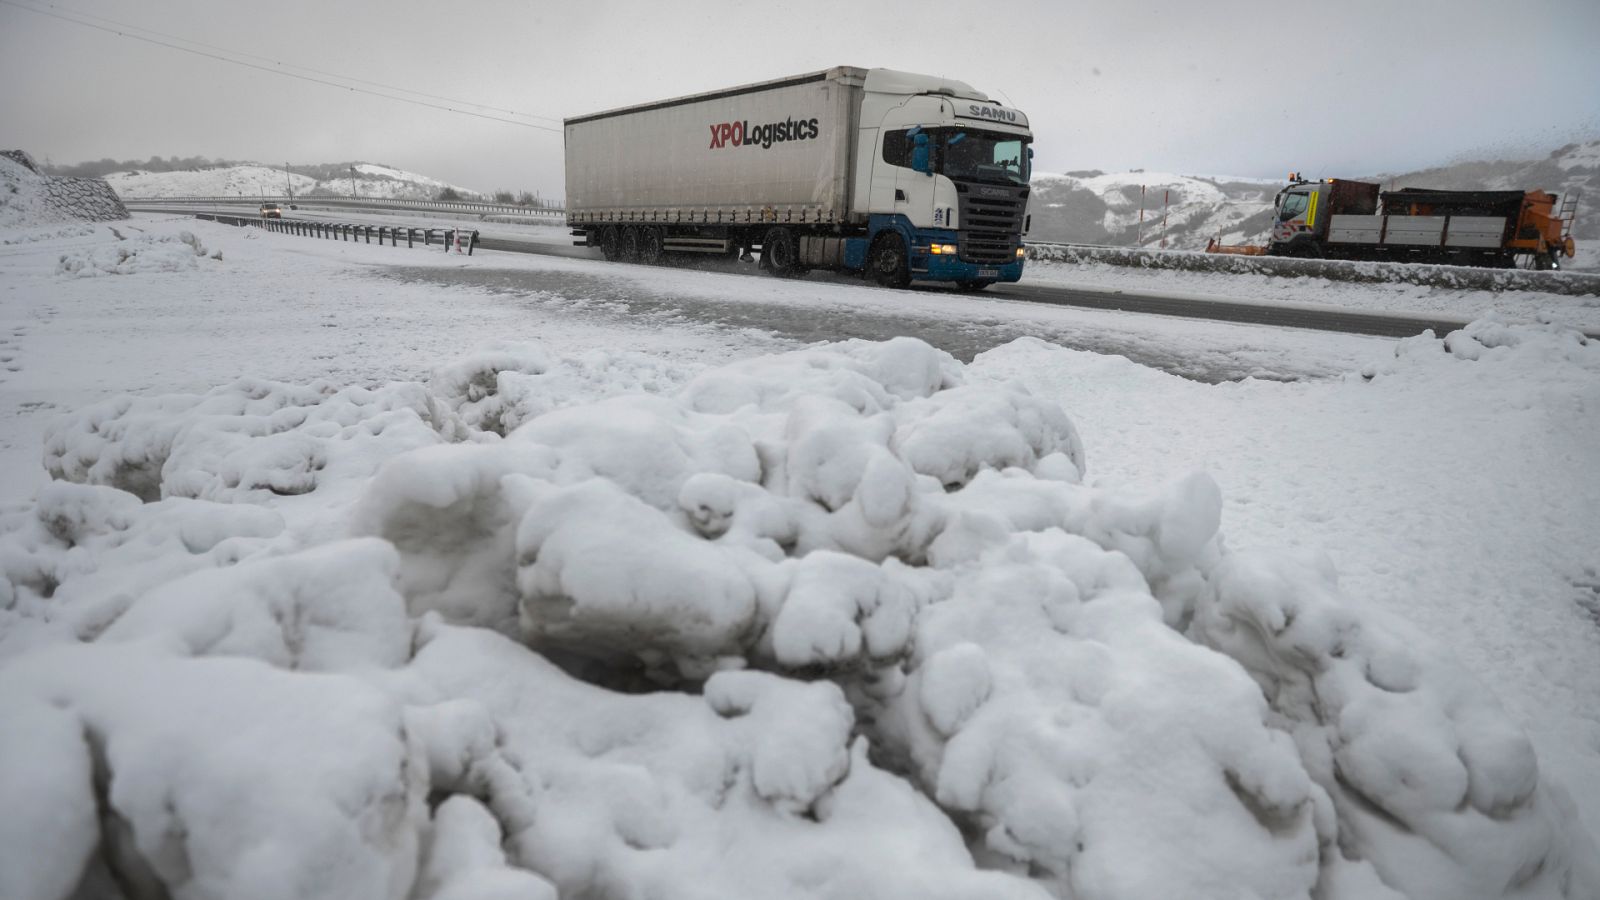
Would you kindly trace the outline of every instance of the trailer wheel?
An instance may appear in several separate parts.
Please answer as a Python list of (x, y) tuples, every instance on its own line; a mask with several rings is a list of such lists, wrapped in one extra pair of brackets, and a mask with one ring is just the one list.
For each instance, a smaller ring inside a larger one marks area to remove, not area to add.
[(908, 285), (910, 281), (909, 266), (905, 243), (897, 233), (887, 232), (879, 235), (869, 250), (867, 272), (877, 283), (885, 287), (902, 288)]
[(620, 260), (627, 262), (638, 262), (640, 258), (641, 241), (640, 229), (635, 226), (625, 226), (621, 228), (620, 243)]
[(639, 241), (638, 258), (640, 262), (653, 265), (661, 263), (663, 256), (663, 235), (661, 229), (653, 226), (644, 226), (639, 229)]
[(604, 225), (597, 232), (597, 244), (605, 258), (609, 261), (616, 261), (620, 255), (620, 246), (618, 230), (615, 225)]
[(763, 261), (770, 272), (778, 277), (796, 277), (804, 273), (803, 267), (799, 264), (797, 243), (794, 234), (790, 229), (779, 226), (769, 229), (764, 236), (762, 246)]

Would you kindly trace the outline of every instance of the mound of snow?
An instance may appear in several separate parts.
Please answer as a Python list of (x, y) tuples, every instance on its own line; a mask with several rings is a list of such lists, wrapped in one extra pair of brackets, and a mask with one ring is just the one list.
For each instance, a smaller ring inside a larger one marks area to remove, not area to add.
[[(187, 230), (177, 235), (143, 235), (111, 245), (102, 245), (61, 255), (57, 267), (58, 274), (75, 277), (92, 277), (104, 275), (121, 275), (154, 272), (178, 272), (198, 268), (207, 255), (207, 250), (198, 237)], [(221, 252), (210, 254), (210, 259), (221, 261)]]
[[(1490, 694), (1409, 627), (1342, 595), (1326, 561), (1230, 549), (1219, 532), (1223, 495), (1204, 472), (1141, 489), (1090, 487), (1084, 442), (1063, 409), (1017, 385), (970, 384), (956, 359), (914, 339), (818, 347), (705, 372), (676, 392), (607, 394), (536, 345), (504, 345), (438, 369), (430, 383), (363, 388), (242, 381), (205, 394), (119, 399), (66, 416), (50, 433), (46, 462), (60, 483), (0, 519), (0, 706), (29, 728), (0, 736), (0, 748), (41, 776), (0, 780), (0, 867), (16, 895), (59, 895), (63, 885), (147, 884), (188, 896), (606, 896), (1231, 898), (1238, 897), (1588, 898), (1600, 890), (1594, 843)], [(1520, 365), (1555, 352), (1587, 361), (1595, 348), (1557, 329), (1484, 322), (1443, 339), (1412, 342), (1369, 378), (1414, 377), (1431, 367)], [(58, 810), (37, 834), (17, 822)]]

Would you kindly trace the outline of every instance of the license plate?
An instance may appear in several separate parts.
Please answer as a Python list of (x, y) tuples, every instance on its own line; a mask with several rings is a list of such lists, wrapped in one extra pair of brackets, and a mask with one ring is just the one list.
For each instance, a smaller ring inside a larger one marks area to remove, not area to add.
[(978, 277), (998, 277), (999, 274), (997, 269), (989, 268), (980, 268), (978, 271)]

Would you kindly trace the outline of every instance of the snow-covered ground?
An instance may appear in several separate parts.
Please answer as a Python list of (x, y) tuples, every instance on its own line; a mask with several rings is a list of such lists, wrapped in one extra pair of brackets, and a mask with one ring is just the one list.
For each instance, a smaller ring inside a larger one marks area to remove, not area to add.
[[(113, 896), (144, 882), (181, 896), (1162, 897), (1591, 897), (1600, 888), (1600, 579), (1592, 535), (1600, 532), (1600, 348), (1556, 327), (1489, 320), (1451, 338), (1393, 341), (1030, 306), (1012, 301), (482, 252), (470, 258), (143, 217), (130, 223), (0, 233), (0, 574), (0, 897)], [(799, 327), (713, 311), (756, 308), (839, 335), (896, 312), (930, 335), (999, 328), (1049, 335), (996, 345), (964, 364), (915, 339), (803, 347)], [(1305, 380), (1202, 383), (1087, 349), (1111, 340), (1161, 345), (1167, 359), (1242, 353)], [(1382, 289), (1349, 289), (1341, 303), (1395, 306)]]

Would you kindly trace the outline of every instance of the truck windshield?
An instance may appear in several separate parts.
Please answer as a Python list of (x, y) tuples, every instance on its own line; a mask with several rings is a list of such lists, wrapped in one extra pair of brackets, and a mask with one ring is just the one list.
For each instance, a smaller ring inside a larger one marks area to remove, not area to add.
[(938, 149), (937, 171), (953, 180), (966, 181), (982, 181), (1007, 184), (1026, 184), (1029, 177), (1028, 140), (1014, 135), (989, 133), (967, 129), (939, 129), (934, 131), (934, 140)]
[(1279, 221), (1289, 221), (1307, 210), (1309, 203), (1309, 197), (1307, 193), (1296, 192), (1281, 195), (1279, 201)]

